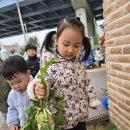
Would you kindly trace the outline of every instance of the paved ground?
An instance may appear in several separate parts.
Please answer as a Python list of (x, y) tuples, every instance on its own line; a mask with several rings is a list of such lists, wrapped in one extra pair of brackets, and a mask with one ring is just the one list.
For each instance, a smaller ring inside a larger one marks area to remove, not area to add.
[(8, 130), (8, 128), (6, 124), (6, 121), (1, 112), (0, 113), (0, 130)]
[(103, 66), (101, 68), (87, 69), (88, 75), (90, 79), (91, 79), (93, 84), (94, 84), (94, 87), (97, 93), (97, 95), (99, 98), (100, 99), (104, 98), (105, 96), (102, 89), (100, 88), (106, 88), (107, 87), (107, 83), (106, 74), (105, 65), (101, 65)]
[[(107, 84), (106, 83), (106, 76), (105, 65), (101, 65), (103, 66), (99, 68), (89, 69), (86, 70), (88, 73), (89, 78), (91, 79), (94, 85), (94, 87), (96, 91), (99, 98), (100, 99), (104, 98), (105, 96), (102, 90), (100, 89), (102, 88), (106, 88)], [(1, 113), (0, 114), (0, 130), (7, 130), (7, 126), (6, 125), (5, 120)], [(92, 116), (97, 113), (98, 115), (97, 111), (91, 111)], [(99, 107), (99, 112), (102, 108)], [(108, 111), (104, 111), (105, 113)]]
[[(102, 89), (102, 88), (106, 88), (107, 86), (106, 74), (105, 65), (101, 65), (103, 66), (99, 68), (89, 69), (86, 70), (88, 73), (89, 78), (91, 79), (93, 84), (94, 84), (95, 91), (97, 92), (97, 95), (101, 102), (101, 100), (107, 95), (105, 95), (103, 90)], [(89, 117), (87, 121), (87, 124), (97, 122), (103, 121), (108, 119), (108, 110), (101, 104), (96, 110), (90, 109), (89, 110)]]

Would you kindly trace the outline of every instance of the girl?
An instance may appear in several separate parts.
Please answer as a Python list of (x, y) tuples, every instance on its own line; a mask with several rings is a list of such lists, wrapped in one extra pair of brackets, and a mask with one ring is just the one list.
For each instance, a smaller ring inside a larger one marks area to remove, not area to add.
[[(98, 104), (99, 106), (99, 101), (97, 99), (95, 91), (93, 90), (93, 86), (90, 80), (87, 76), (87, 72), (86, 71), (79, 60), (78, 55), (80, 50), (85, 52), (85, 54), (82, 60), (86, 60), (89, 55), (91, 48), (88, 38), (84, 36), (84, 28), (83, 24), (79, 21), (79, 18), (69, 17), (67, 17), (60, 22), (57, 29), (55, 42), (56, 46), (56, 49), (52, 48), (53, 42), (52, 37), (54, 33), (49, 33), (46, 37), (44, 41), (44, 47), (46, 48), (42, 48), (42, 59), (41, 57), (44, 66), (44, 61), (51, 59), (56, 53), (58, 56), (58, 60), (57, 58), (56, 63), (49, 67), (46, 74), (46, 85), (54, 88), (62, 95), (63, 99), (66, 103), (66, 105), (63, 113), (66, 118), (66, 124), (64, 124), (63, 129), (64, 130), (86, 130), (85, 121), (85, 120), (88, 116), (88, 107), (93, 107), (93, 108), (97, 107)], [(35, 99), (36, 98), (35, 94), (40, 98), (44, 98), (46, 94), (46, 89), (43, 89), (43, 85), (38, 81), (40, 80), (35, 79), (28, 87), (28, 93), (31, 99)], [(55, 111), (54, 103), (55, 104), (53, 100), (51, 100), (51, 112)]]

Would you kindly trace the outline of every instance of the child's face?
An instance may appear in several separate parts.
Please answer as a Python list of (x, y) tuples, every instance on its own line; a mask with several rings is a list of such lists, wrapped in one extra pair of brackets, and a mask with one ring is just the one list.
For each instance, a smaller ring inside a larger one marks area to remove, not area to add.
[(66, 60), (70, 60), (74, 58), (78, 53), (79, 52), (82, 45), (82, 41), (83, 37), (79, 31), (75, 29), (70, 28), (66, 28), (61, 34), (57, 40), (56, 42), (58, 51), (61, 56)]
[(24, 74), (25, 73), (20, 73), (20, 72), (14, 75), (16, 76), (12, 78), (14, 79), (8, 80), (7, 79), (8, 84), (12, 87), (11, 88), (17, 91), (22, 91), (26, 90), (27, 86), (29, 82), (30, 76), (30, 72), (28, 71)]
[(36, 53), (37, 53), (35, 49), (28, 49), (27, 52), (26, 52), (28, 56), (32, 57), (36, 55)]

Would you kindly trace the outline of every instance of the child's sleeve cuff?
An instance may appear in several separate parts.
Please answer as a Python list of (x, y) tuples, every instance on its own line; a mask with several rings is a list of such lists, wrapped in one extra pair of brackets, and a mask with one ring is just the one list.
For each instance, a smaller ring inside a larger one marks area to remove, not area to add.
[(33, 100), (36, 100), (36, 96), (34, 92), (34, 90), (36, 83), (39, 83), (40, 81), (40, 79), (35, 79), (33, 80), (28, 84), (27, 91), (29, 98)]

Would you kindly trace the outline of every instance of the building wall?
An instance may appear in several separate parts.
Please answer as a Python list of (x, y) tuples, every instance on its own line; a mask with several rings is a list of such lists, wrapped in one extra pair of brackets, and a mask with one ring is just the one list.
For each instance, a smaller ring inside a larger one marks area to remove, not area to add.
[(105, 0), (103, 1), (103, 5), (104, 13), (103, 11), (104, 19), (104, 27), (106, 34), (106, 38), (105, 36), (106, 42), (106, 57), (107, 63), (106, 67), (107, 73), (107, 80), (109, 100), (109, 112), (110, 118), (114, 123), (117, 126), (118, 130), (130, 130), (130, 0)]

